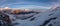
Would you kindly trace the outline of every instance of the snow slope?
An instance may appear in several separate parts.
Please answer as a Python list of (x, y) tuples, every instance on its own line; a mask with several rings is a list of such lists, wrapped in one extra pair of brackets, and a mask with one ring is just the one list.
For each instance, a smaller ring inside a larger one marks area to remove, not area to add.
[(43, 13), (38, 14), (30, 18), (25, 20), (15, 19), (16, 20), (11, 22), (15, 25), (13, 26), (60, 26), (60, 20), (59, 22), (60, 18), (60, 7), (57, 7), (57, 8), (53, 10), (49, 10)]

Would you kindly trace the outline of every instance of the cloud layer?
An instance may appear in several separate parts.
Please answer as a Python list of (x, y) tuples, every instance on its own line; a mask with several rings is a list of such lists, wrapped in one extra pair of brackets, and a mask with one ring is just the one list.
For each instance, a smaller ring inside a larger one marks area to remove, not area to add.
[(31, 7), (35, 8), (33, 7), (38, 8), (46, 8), (47, 6), (48, 9), (53, 5), (57, 3), (57, 4), (60, 3), (60, 0), (0, 0), (0, 7), (6, 7), (7, 6), (11, 8), (33, 8)]

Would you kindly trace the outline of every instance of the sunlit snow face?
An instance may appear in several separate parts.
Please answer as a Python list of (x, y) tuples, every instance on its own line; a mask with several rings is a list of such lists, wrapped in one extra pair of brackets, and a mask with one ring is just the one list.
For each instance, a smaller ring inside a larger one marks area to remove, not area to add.
[(5, 9), (8, 9), (10, 7), (5, 7)]
[(25, 9), (25, 11), (30, 11), (30, 9)]

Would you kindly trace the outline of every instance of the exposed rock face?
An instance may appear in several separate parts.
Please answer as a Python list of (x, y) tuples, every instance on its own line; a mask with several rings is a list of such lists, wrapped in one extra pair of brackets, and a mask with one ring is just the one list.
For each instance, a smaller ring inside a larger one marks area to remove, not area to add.
[(9, 16), (1, 12), (0, 13), (0, 26), (13, 26), (9, 17)]

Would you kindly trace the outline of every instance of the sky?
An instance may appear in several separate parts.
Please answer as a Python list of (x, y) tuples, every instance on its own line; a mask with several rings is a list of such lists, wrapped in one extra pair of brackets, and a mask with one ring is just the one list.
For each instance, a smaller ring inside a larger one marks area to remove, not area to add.
[(4, 8), (5, 7), (14, 8), (18, 8), (22, 9), (26, 8), (35, 9), (50, 9), (52, 5), (53, 6), (55, 4), (59, 3), (60, 1), (60, 0), (0, 0), (0, 7)]

